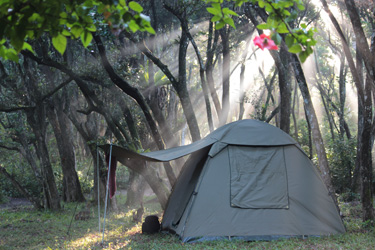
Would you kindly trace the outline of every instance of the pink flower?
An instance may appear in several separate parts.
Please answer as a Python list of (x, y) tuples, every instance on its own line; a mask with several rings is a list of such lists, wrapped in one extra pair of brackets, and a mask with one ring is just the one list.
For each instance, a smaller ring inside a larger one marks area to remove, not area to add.
[(270, 37), (264, 34), (259, 35), (261, 36), (256, 36), (253, 40), (254, 44), (263, 50), (266, 49), (273, 50), (277, 50), (278, 48), (278, 47), (275, 43)]

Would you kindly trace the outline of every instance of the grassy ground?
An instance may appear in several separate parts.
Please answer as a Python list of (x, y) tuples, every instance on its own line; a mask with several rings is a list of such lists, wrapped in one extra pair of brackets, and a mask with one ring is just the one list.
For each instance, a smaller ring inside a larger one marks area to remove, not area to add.
[[(30, 207), (22, 207), (0, 210), (0, 249), (101, 249), (227, 249), (375, 249), (375, 230), (361, 222), (359, 204), (341, 204), (341, 209), (346, 216), (344, 221), (348, 230), (346, 234), (327, 237), (303, 239), (290, 239), (266, 242), (220, 241), (189, 244), (182, 244), (177, 237), (168, 234), (146, 235), (141, 235), (141, 223), (134, 223), (132, 217), (133, 208), (124, 209), (116, 213), (110, 213), (107, 217), (103, 244), (102, 239), (103, 234), (98, 229), (98, 222), (97, 211), (91, 211), (95, 214), (89, 219), (84, 221), (72, 219), (73, 214), (76, 204), (64, 204), (64, 209), (58, 212), (38, 211), (34, 210)], [(145, 201), (145, 215), (160, 214), (161, 210), (159, 204)], [(124, 207), (125, 197), (120, 197), (117, 202), (120, 209)], [(79, 204), (77, 211), (83, 210), (84, 204)], [(68, 235), (67, 234), (71, 220), (72, 224)]]

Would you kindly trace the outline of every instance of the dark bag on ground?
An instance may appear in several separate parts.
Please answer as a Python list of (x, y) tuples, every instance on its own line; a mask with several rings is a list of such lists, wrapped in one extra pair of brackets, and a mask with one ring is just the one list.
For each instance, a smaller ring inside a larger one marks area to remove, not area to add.
[(147, 216), (144, 223), (142, 223), (142, 233), (145, 234), (149, 234), (158, 233), (160, 230), (161, 225), (160, 224), (158, 217), (155, 215), (150, 215), (152, 216)]

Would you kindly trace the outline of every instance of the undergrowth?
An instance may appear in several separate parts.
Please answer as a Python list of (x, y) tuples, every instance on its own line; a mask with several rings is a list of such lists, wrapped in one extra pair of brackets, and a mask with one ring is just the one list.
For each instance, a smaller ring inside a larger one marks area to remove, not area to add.
[[(141, 234), (141, 223), (134, 223), (132, 215), (136, 208), (124, 208), (125, 199), (119, 196), (118, 203), (119, 211), (107, 213), (105, 226), (104, 239), (102, 224), (99, 232), (97, 208), (93, 208), (91, 218), (84, 221), (72, 219), (76, 204), (64, 204), (64, 209), (56, 212), (46, 211), (37, 211), (29, 207), (22, 207), (15, 209), (0, 209), (0, 249), (8, 250), (15, 249), (373, 249), (375, 245), (375, 230), (360, 220), (360, 204), (355, 202), (340, 204), (344, 216), (344, 222), (348, 232), (344, 234), (317, 238), (297, 239), (286, 239), (267, 242), (217, 241), (188, 244), (184, 244), (175, 236), (168, 234), (145, 235)], [(161, 207), (156, 203), (152, 201), (153, 196), (144, 201), (145, 207), (145, 215), (156, 214), (161, 215)], [(84, 208), (84, 204), (79, 204), (77, 211)], [(103, 211), (101, 211), (101, 220), (103, 223)]]

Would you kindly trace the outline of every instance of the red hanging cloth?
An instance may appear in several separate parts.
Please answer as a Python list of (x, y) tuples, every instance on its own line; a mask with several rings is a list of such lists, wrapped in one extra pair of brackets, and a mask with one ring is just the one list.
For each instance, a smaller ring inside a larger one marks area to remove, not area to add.
[[(111, 159), (111, 164), (109, 178), (109, 188), (110, 200), (115, 195), (116, 189), (116, 175), (117, 161), (115, 156), (112, 156)], [(109, 154), (107, 154), (106, 157), (107, 169), (109, 165)], [(108, 168), (107, 170), (107, 177), (108, 175)]]

